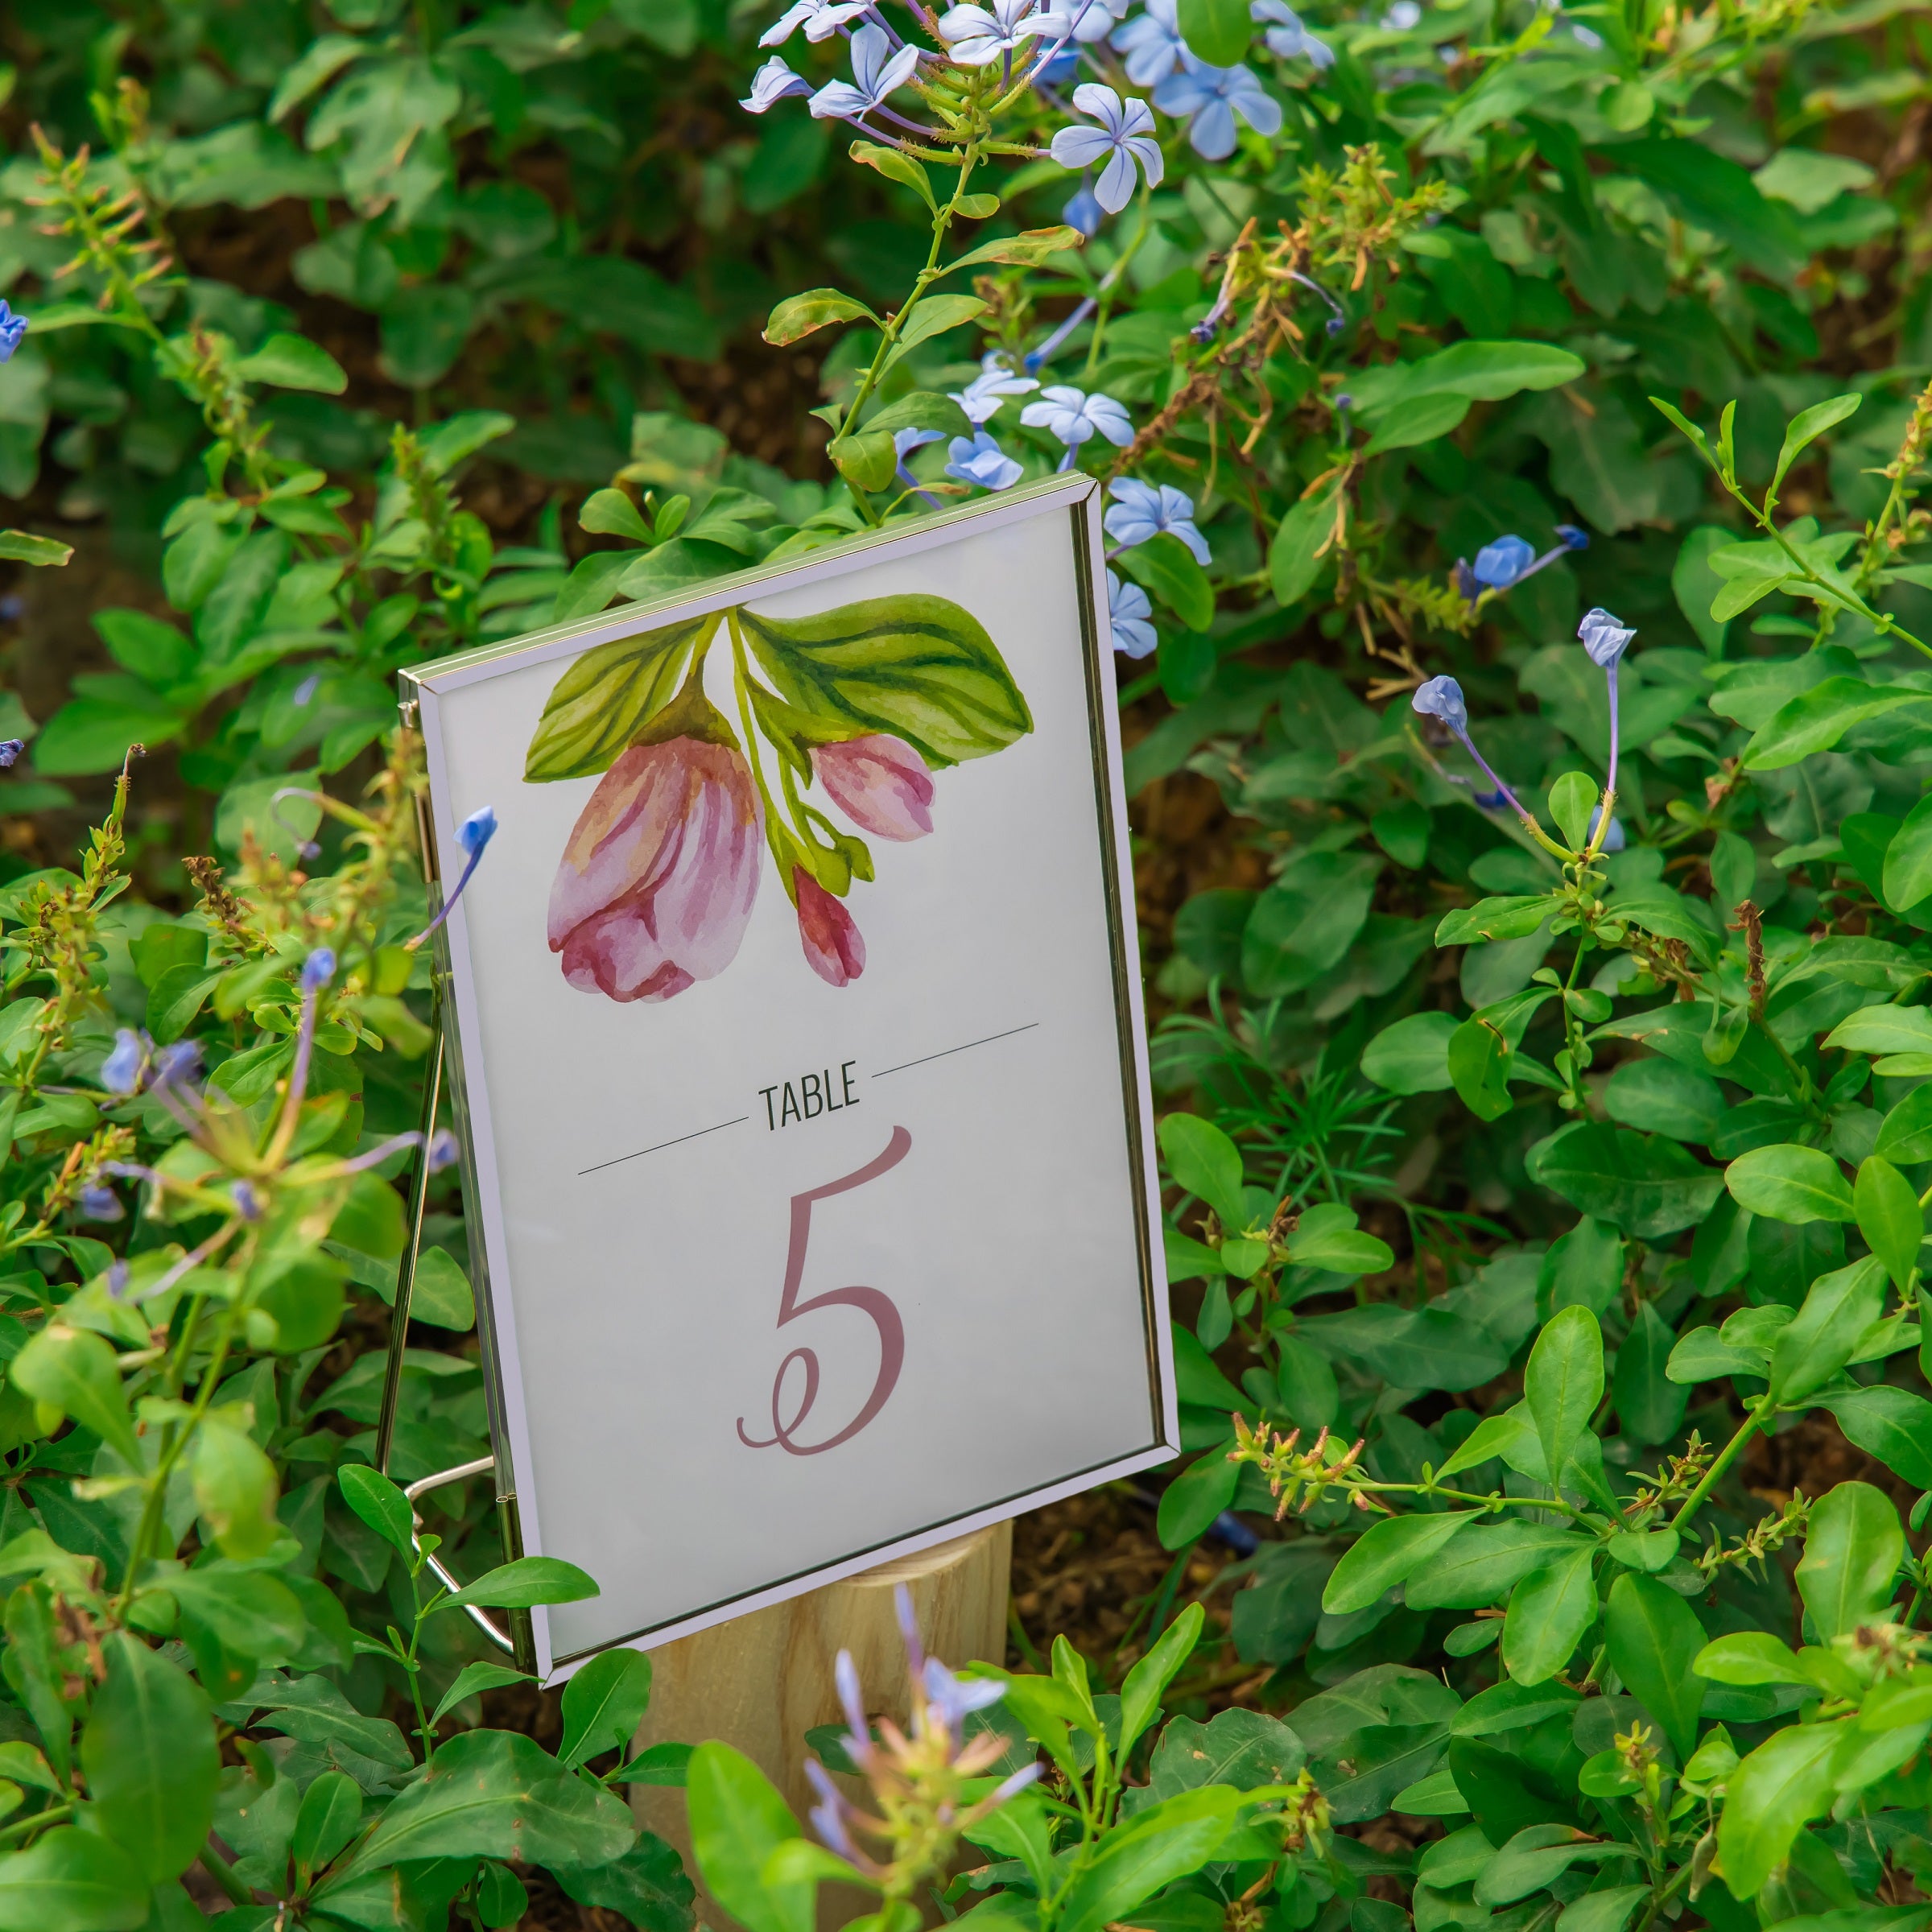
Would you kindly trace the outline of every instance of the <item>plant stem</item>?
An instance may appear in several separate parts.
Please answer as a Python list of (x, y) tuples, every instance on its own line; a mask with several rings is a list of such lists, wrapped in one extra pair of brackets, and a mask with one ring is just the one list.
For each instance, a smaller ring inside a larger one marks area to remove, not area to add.
[(1681, 1536), (1691, 1518), (1716, 1483), (1773, 1411), (1773, 1405), (1769, 1393), (1753, 1403), (1744, 1421), (1684, 1502), (1669, 1527)]

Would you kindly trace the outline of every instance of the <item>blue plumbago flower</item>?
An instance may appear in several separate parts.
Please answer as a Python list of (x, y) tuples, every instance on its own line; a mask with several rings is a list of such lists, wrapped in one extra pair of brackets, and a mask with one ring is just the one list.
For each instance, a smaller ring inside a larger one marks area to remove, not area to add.
[(1062, 209), (1062, 217), (1066, 225), (1089, 237), (1097, 233), (1107, 213), (1088, 184), (1084, 183)]
[(991, 435), (982, 428), (971, 439), (953, 437), (948, 445), (949, 460), (943, 472), (947, 477), (997, 492), (1011, 486), (1023, 473), (1022, 464), (1007, 456)]
[(1467, 731), (1468, 714), (1465, 700), (1458, 680), (1445, 674), (1427, 680), (1413, 693), (1412, 708), (1418, 714), (1436, 717), (1459, 735)]
[(990, 419), (1002, 407), (1006, 397), (1030, 393), (1040, 386), (1032, 376), (1017, 374), (1000, 358), (997, 352), (989, 352), (982, 359), (980, 375), (972, 380), (963, 391), (951, 393), (951, 399), (957, 403), (976, 428)]
[(1308, 31), (1298, 17), (1282, 0), (1253, 0), (1249, 12), (1254, 23), (1265, 25), (1265, 41), (1269, 50), (1282, 58), (1307, 57), (1319, 71), (1332, 64), (1335, 56), (1331, 47)]
[(774, 47), (782, 44), (802, 25), (809, 42), (823, 42), (848, 22), (865, 15), (869, 11), (869, 0), (796, 0), (759, 38), (760, 47)]
[(1132, 0), (1060, 0), (1060, 10), (1071, 16), (1073, 38), (1083, 44), (1103, 41), (1128, 14)]
[(1030, 70), (1028, 78), (1034, 87), (1044, 89), (1063, 85), (1080, 71), (1082, 50), (1071, 40), (1061, 40)]
[(774, 55), (753, 76), (749, 95), (740, 101), (741, 107), (752, 114), (762, 114), (780, 100), (791, 96), (808, 95), (812, 92), (810, 82), (794, 72), (782, 58)]
[(97, 1221), (113, 1221), (123, 1218), (125, 1212), (120, 1201), (111, 1188), (98, 1184), (83, 1187), (79, 1196), (80, 1211), (85, 1218)]
[(0, 299), (0, 364), (10, 361), (20, 345), (29, 328), (28, 318), (13, 312), (5, 299)]
[(468, 862), (431, 923), (406, 943), (407, 949), (412, 951), (420, 947), (444, 923), (472, 878), (485, 849), (497, 831), (498, 821), (493, 807), (485, 806), (471, 813), (458, 827), (456, 837), (459, 848), (466, 854)]
[(192, 1080), (200, 1070), (202, 1051), (199, 1042), (183, 1040), (163, 1047), (155, 1055), (152, 1069), (152, 1084), (158, 1088), (178, 1082)]
[(1067, 448), (1060, 468), (1069, 469), (1080, 447), (1097, 434), (1118, 447), (1125, 448), (1133, 441), (1133, 427), (1125, 407), (1113, 398), (1098, 393), (1090, 394), (1070, 386), (1055, 385), (1042, 390), (1039, 399), (1022, 410), (1021, 421), (1025, 427), (1045, 427)]
[(107, 1272), (106, 1286), (110, 1298), (118, 1302), (124, 1298), (131, 1276), (130, 1265), (125, 1258), (117, 1258), (110, 1265)]
[(233, 1183), (230, 1191), (237, 1212), (244, 1220), (252, 1222), (260, 1219), (264, 1209), (258, 1191), (246, 1179), (238, 1179)]
[(1476, 794), (1479, 803), (1508, 803), (1527, 826), (1537, 823), (1476, 748), (1468, 732), (1466, 700), (1457, 680), (1443, 674), (1424, 682), (1412, 695), (1412, 708), (1419, 714), (1437, 718), (1453, 733), (1490, 782), (1494, 791), (1490, 795)]
[[(1627, 843), (1626, 833), (1620, 819), (1612, 816), (1600, 849), (1604, 852), (1613, 853), (1625, 849)], [(1589, 828), (1588, 840), (1594, 841), (1602, 818), (1603, 807), (1600, 804), (1593, 810)]]
[(316, 672), (305, 678), (293, 693), (291, 703), (297, 708), (306, 708), (314, 700), (321, 682), (321, 673)]
[(1011, 56), (1026, 40), (1044, 35), (1055, 41), (1069, 38), (1073, 23), (1067, 14), (1052, 10), (1036, 10), (1036, 0), (987, 0), (987, 4), (961, 4), (951, 8), (936, 22), (937, 35), (946, 43), (955, 64), (975, 67)]
[(1395, 0), (1380, 24), (1386, 30), (1406, 32), (1412, 30), (1419, 24), (1422, 18), (1422, 10), (1417, 0)]
[(1036, 349), (1027, 352), (1022, 361), (1028, 376), (1035, 374), (1075, 331), (1093, 315), (1097, 307), (1097, 299), (1091, 295), (1084, 298), (1055, 328)]
[(1282, 109), (1265, 91), (1258, 78), (1245, 65), (1212, 68), (1184, 50), (1182, 71), (1162, 80), (1154, 90), (1154, 104), (1166, 114), (1189, 119), (1189, 143), (1205, 160), (1223, 160), (1233, 152), (1236, 143), (1236, 116), (1265, 137), (1274, 135), (1282, 126)]
[(1156, 487), (1132, 478), (1115, 480), (1108, 487), (1114, 502), (1104, 518), (1105, 531), (1122, 547), (1132, 547), (1164, 532), (1176, 536), (1203, 566), (1212, 561), (1212, 551), (1194, 522), (1195, 507), (1192, 499), (1170, 485)]
[(1165, 166), (1151, 109), (1137, 97), (1124, 101), (1112, 88), (1089, 82), (1075, 89), (1071, 99), (1075, 109), (1100, 124), (1096, 126), (1072, 126), (1055, 134), (1050, 151), (1054, 159), (1069, 169), (1086, 169), (1105, 162), (1093, 192), (1102, 208), (1117, 213), (1132, 199), (1137, 187), (1136, 162), (1150, 188), (1160, 184)]
[(124, 1095), (132, 1095), (138, 1087), (144, 1055), (143, 1042), (133, 1029), (122, 1028), (117, 1030), (115, 1046), (103, 1063), (99, 1075), (100, 1084), (105, 1091)]
[(1521, 537), (1509, 534), (1481, 548), (1478, 553), (1471, 572), (1478, 583), (1496, 589), (1505, 589), (1521, 580), (1533, 567), (1536, 554), (1530, 543)]
[(460, 1146), (456, 1135), (448, 1129), (439, 1129), (431, 1137), (426, 1151), (426, 1165), (431, 1173), (440, 1171), (456, 1163), (460, 1157)]
[(1158, 637), (1152, 619), (1152, 606), (1147, 593), (1139, 584), (1121, 579), (1111, 568), (1106, 572), (1112, 646), (1116, 651), (1136, 660), (1150, 655), (1157, 648)]
[(498, 822), (493, 808), (485, 806), (470, 814), (458, 828), (457, 841), (461, 849), (473, 861), (488, 844), (497, 830)]
[(318, 947), (310, 952), (303, 962), (299, 976), (300, 985), (305, 993), (318, 992), (332, 980), (337, 966), (335, 953), (328, 947)]
[(1587, 50), (1594, 51), (1600, 49), (1604, 44), (1603, 37), (1587, 27), (1579, 23), (1572, 23), (1570, 31), (1575, 40)]
[(886, 98), (909, 80), (918, 66), (919, 50), (907, 45), (894, 52), (885, 30), (869, 23), (854, 32), (850, 45), (853, 82), (830, 81), (810, 97), (809, 110), (813, 118), (854, 118), (882, 105)]
[(0, 769), (10, 768), (16, 762), (25, 748), (25, 740), (15, 737), (0, 741)]
[(1600, 606), (1587, 612), (1579, 624), (1578, 635), (1592, 663), (1608, 671), (1613, 671), (1636, 634), (1635, 628), (1624, 628), (1618, 619)]
[(1555, 526), (1554, 533), (1567, 550), (1579, 551), (1587, 548), (1590, 540), (1587, 533), (1578, 526), (1565, 523)]
[(927, 1711), (950, 1730), (956, 1731), (968, 1715), (989, 1707), (1004, 1695), (1005, 1686), (995, 1679), (961, 1680), (938, 1659), (927, 1657), (920, 1674), (926, 1695)]
[(894, 432), (895, 455), (902, 460), (915, 450), (940, 440), (943, 431), (926, 428), (905, 427)]
[(1113, 34), (1111, 45), (1125, 57), (1125, 76), (1133, 85), (1148, 87), (1162, 81), (1179, 67), (1186, 49), (1177, 22), (1177, 0), (1147, 0), (1144, 10)]

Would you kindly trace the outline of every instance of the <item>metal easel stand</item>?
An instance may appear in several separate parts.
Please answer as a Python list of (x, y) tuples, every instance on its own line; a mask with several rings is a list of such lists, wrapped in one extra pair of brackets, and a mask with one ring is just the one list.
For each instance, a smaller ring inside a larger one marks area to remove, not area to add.
[[(430, 1177), (428, 1149), (435, 1133), (446, 1070), (442, 974), (437, 971), (430, 1024), (435, 1037), (424, 1095), (411, 1193), (408, 1240), (399, 1258), (390, 1335), (377, 1433), (375, 1468), (388, 1476), (398, 1414), (414, 1286), (420, 1256)], [(418, 1499), (433, 1489), (495, 1469), (496, 1456), (491, 1455), (432, 1474), (405, 1487), (402, 1492), (411, 1506), (411, 1546), (420, 1554), (423, 1517), (416, 1507)], [(468, 1617), (495, 1647), (516, 1658), (521, 1669), (535, 1667), (526, 1628), (503, 1629), (477, 1605), (464, 1605)], [(433, 843), (426, 814), (419, 801), (418, 832), (426, 877), (433, 887), (438, 883)], [(439, 1583), (453, 1592), (464, 1586), (433, 1552), (426, 1564)]]

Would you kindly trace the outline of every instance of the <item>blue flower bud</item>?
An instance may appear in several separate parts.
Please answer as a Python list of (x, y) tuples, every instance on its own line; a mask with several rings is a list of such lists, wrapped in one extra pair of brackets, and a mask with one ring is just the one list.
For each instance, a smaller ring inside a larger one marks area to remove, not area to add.
[(1459, 734), (1466, 732), (1468, 716), (1465, 699), (1457, 680), (1445, 674), (1428, 680), (1413, 694), (1412, 707), (1417, 713), (1439, 718)]
[(1534, 549), (1524, 538), (1509, 534), (1479, 550), (1472, 572), (1478, 583), (1498, 590), (1506, 588), (1521, 579), (1535, 560)]
[(0, 741), (0, 768), (11, 768), (25, 748), (25, 741), (17, 737)]
[(449, 1129), (438, 1129), (431, 1137), (426, 1153), (426, 1165), (430, 1172), (440, 1171), (454, 1164), (460, 1157), (460, 1146), (456, 1137)]
[(122, 1218), (124, 1211), (119, 1199), (110, 1188), (97, 1184), (83, 1188), (79, 1197), (80, 1210), (86, 1218), (97, 1221), (113, 1221)]
[(106, 1284), (109, 1297), (117, 1301), (123, 1298), (131, 1278), (131, 1269), (126, 1258), (118, 1258), (111, 1264), (107, 1274)]
[(231, 1193), (238, 1212), (244, 1220), (252, 1222), (259, 1220), (263, 1211), (260, 1195), (247, 1180), (237, 1180), (233, 1185)]
[(192, 1080), (200, 1070), (202, 1049), (197, 1042), (184, 1040), (161, 1048), (154, 1057), (153, 1082), (157, 1088), (178, 1080)]
[(108, 1092), (126, 1095), (134, 1093), (138, 1084), (142, 1056), (142, 1045), (140, 1037), (133, 1029), (122, 1028), (117, 1031), (115, 1047), (102, 1064), (99, 1077), (101, 1086)]
[(1587, 613), (1579, 625), (1578, 635), (1592, 663), (1608, 671), (1614, 668), (1636, 634), (1636, 629), (1623, 627), (1617, 618), (1599, 606)]
[[(1627, 843), (1626, 834), (1620, 819), (1612, 815), (1600, 848), (1605, 854), (1624, 851)], [(1589, 828), (1588, 840), (1594, 840), (1602, 816), (1602, 807), (1600, 803), (1593, 810)]]
[(493, 808), (486, 806), (473, 813), (463, 821), (457, 832), (457, 841), (463, 852), (473, 859), (481, 853), (496, 833), (498, 822)]
[(334, 976), (336, 966), (336, 956), (330, 948), (319, 947), (311, 952), (304, 961), (300, 972), (300, 984), (305, 993), (316, 992), (328, 984)]
[(1567, 523), (1556, 525), (1554, 533), (1565, 547), (1575, 551), (1588, 548), (1590, 540), (1587, 533), (1577, 526)]

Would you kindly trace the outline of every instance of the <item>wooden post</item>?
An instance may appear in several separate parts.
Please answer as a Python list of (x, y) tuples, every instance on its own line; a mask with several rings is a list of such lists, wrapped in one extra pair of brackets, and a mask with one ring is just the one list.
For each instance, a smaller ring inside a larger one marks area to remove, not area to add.
[[(910, 1588), (927, 1651), (955, 1666), (975, 1660), (999, 1663), (1005, 1659), (1012, 1525), (1002, 1522), (668, 1645), (651, 1653), (654, 1675), (650, 1709), (636, 1747), (665, 1741), (724, 1740), (763, 1769), (802, 1821), (815, 1799), (803, 1773), (806, 1730), (842, 1718), (833, 1676), (836, 1653), (849, 1649), (857, 1667), (869, 1713), (904, 1721), (908, 1714), (906, 1664), (894, 1606), (896, 1585)], [(632, 1791), (639, 1823), (676, 1845), (696, 1880), (682, 1792), (640, 1785)], [(708, 1924), (730, 1922), (701, 1895)], [(835, 1923), (866, 1907), (857, 1901)]]

